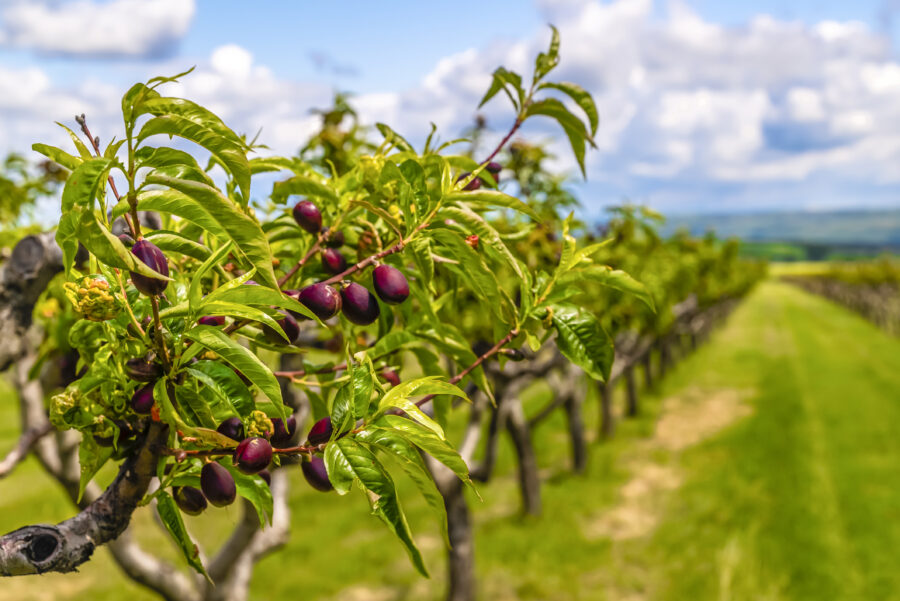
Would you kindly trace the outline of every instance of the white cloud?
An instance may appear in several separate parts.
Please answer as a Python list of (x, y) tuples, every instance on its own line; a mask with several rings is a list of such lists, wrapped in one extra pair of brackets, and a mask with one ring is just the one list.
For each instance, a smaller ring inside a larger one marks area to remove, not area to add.
[(195, 0), (114, 0), (102, 3), (90, 0), (62, 3), (48, 2), (44, 0), (15, 0), (4, 7), (0, 19), (0, 46), (30, 49), (45, 53), (66, 55), (136, 57), (164, 55), (170, 53), (174, 45), (187, 33), (195, 13)]

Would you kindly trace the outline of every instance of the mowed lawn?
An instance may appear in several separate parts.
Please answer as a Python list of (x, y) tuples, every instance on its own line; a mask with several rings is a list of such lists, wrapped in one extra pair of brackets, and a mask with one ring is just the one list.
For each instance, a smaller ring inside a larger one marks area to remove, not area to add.
[[(780, 283), (762, 283), (700, 350), (679, 364), (656, 392), (642, 396), (641, 417), (619, 423), (614, 441), (592, 445), (589, 474), (574, 477), (567, 470), (567, 444), (561, 415), (540, 426), (534, 434), (545, 483), (543, 518), (520, 518), (509, 442), (505, 441), (497, 478), (480, 489), (485, 503), (474, 501), (480, 586), (484, 600), (838, 600), (900, 600), (900, 342), (835, 305)], [(427, 581), (414, 574), (401, 548), (368, 512), (365, 501), (358, 493), (344, 498), (314, 492), (294, 473), (292, 542), (281, 552), (262, 561), (254, 575), (253, 600), (307, 599), (384, 600), (440, 599), (443, 583), (442, 549), (436, 526), (411, 485), (400, 480), (406, 509), (433, 576)], [(154, 597), (121, 577), (104, 549), (78, 575), (19, 578), (0, 581), (0, 600), (79, 599), (140, 601)], [(0, 531), (30, 523), (60, 520), (72, 512), (56, 485), (46, 479), (32, 460), (0, 485)], [(204, 543), (214, 544), (240, 515), (236, 506), (188, 520), (189, 526)], [(0, 452), (5, 452), (16, 436), (16, 406), (4, 389), (0, 391)], [(175, 559), (175, 553), (144, 508), (137, 517), (141, 541)], [(537, 386), (527, 398), (528, 409), (535, 412), (549, 397), (545, 386)], [(591, 433), (596, 429), (596, 396), (592, 392), (585, 410)]]

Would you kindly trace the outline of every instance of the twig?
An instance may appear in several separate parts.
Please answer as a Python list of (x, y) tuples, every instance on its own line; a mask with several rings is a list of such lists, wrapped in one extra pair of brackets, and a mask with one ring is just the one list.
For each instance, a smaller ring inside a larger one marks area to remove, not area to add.
[(0, 478), (3, 478), (13, 471), (18, 464), (26, 458), (32, 447), (39, 439), (53, 431), (52, 425), (48, 422), (41, 426), (26, 430), (21, 436), (17, 444), (6, 456), (0, 463)]

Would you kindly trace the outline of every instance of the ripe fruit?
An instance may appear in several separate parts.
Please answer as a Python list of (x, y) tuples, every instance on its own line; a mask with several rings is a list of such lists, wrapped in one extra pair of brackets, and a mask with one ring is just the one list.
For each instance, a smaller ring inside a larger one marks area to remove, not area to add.
[(371, 292), (361, 285), (356, 283), (350, 283), (341, 291), (342, 307), (342, 311), (345, 317), (354, 324), (361, 325), (367, 325), (372, 323), (379, 317), (380, 309), (375, 297)]
[(226, 468), (214, 462), (205, 464), (202, 469), (200, 478), (203, 495), (215, 506), (222, 507), (229, 505), (235, 500), (236, 494), (236, 485), (233, 477)]
[(381, 300), (389, 304), (401, 304), (409, 295), (409, 286), (405, 276), (399, 270), (392, 266), (386, 264), (382, 264), (375, 268), (373, 272), (373, 284), (376, 292)]
[(334, 489), (328, 477), (325, 465), (324, 460), (317, 456), (314, 456), (310, 459), (304, 459), (300, 466), (304, 476), (309, 484), (314, 488), (322, 492), (327, 492)]
[(125, 368), (125, 373), (132, 379), (139, 382), (154, 382), (162, 376), (162, 369), (160, 365), (142, 358), (134, 358), (126, 361)]
[(254, 474), (259, 472), (266, 468), (271, 462), (273, 451), (271, 444), (265, 439), (257, 437), (252, 437), (244, 440), (239, 444), (234, 453), (233, 458), (233, 463), (242, 473), (249, 474)]
[[(288, 340), (288, 344), (292, 344), (296, 341), (300, 334), (299, 324), (292, 314), (280, 309), (279, 313), (283, 315), (282, 319), (276, 321), (284, 333)], [(286, 344), (285, 339), (279, 333), (269, 326), (263, 326), (263, 331), (267, 339), (275, 344)]]
[(329, 441), (333, 432), (333, 426), (330, 417), (326, 417), (317, 421), (312, 427), (308, 435), (308, 440), (309, 444), (316, 445), (322, 444)]
[(173, 487), (173, 497), (180, 510), (187, 515), (196, 516), (203, 512), (208, 506), (207, 500), (201, 491), (193, 487), (187, 486), (182, 487)]
[(327, 248), (322, 252), (321, 257), (322, 265), (325, 271), (333, 275), (341, 274), (347, 267), (347, 262), (342, 253), (334, 248)]
[[(146, 240), (140, 240), (135, 243), (131, 250), (132, 254), (151, 269), (168, 278), (169, 272), (166, 257), (156, 245)], [(130, 276), (135, 287), (142, 293), (148, 296), (154, 296), (162, 294), (167, 286), (167, 281), (139, 274), (135, 272), (130, 272)]]
[(326, 237), (325, 242), (326, 246), (332, 248), (339, 248), (344, 245), (345, 239), (344, 234), (341, 230), (335, 231), (331, 231), (325, 228), (328, 233)]
[(217, 326), (223, 326), (226, 320), (224, 316), (205, 316), (198, 319), (198, 325)]
[(321, 212), (315, 204), (307, 200), (302, 200), (296, 204), (293, 210), (293, 216), (298, 225), (309, 233), (316, 234), (321, 230), (322, 224), (322, 219)]
[(296, 419), (293, 415), (288, 417), (286, 422), (279, 418), (271, 418), (274, 430), (270, 438), (272, 445), (277, 448), (282, 448), (289, 445), (293, 436), (296, 431)]
[(236, 417), (232, 417), (225, 420), (218, 426), (217, 431), (218, 433), (238, 442), (242, 441), (245, 437), (244, 426), (240, 418)]
[(149, 384), (136, 390), (133, 395), (130, 402), (132, 410), (136, 413), (143, 415), (150, 414), (154, 403), (153, 392), (154, 384)]
[(502, 165), (496, 162), (490, 161), (484, 169), (492, 175), (496, 183), (499, 184), (500, 180), (499, 175), (502, 170)]
[(384, 369), (381, 374), (384, 380), (389, 383), (393, 386), (396, 386), (400, 384), (399, 374), (395, 371), (391, 369)]
[(315, 314), (320, 319), (325, 320), (335, 316), (341, 308), (341, 296), (334, 288), (326, 284), (319, 282), (306, 287), (301, 290), (298, 295), (298, 300)]

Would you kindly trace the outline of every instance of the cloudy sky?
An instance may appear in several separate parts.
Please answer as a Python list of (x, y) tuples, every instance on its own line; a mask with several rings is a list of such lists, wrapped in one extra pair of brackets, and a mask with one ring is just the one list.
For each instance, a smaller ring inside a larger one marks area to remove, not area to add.
[[(598, 215), (603, 206), (629, 199), (673, 213), (900, 206), (900, 3), (896, 0), (771, 0), (739, 1), (565, 0), (454, 2), (243, 2), (227, 0), (0, 0), (0, 153), (28, 150), (34, 141), (66, 144), (53, 120), (71, 123), (74, 114), (86, 112), (95, 133), (105, 140), (120, 134), (120, 96), (133, 82), (198, 66), (195, 72), (167, 92), (191, 98), (219, 113), (236, 131), (253, 134), (262, 128), (261, 140), (278, 153), (293, 154), (317, 124), (309, 109), (326, 106), (334, 90), (352, 91), (365, 122), (384, 121), (412, 139), (421, 139), (433, 121), (447, 140), (472, 123), (477, 103), (498, 64), (524, 72), (549, 39), (548, 22), (561, 29), (561, 66), (555, 77), (581, 84), (595, 94), (601, 116), (598, 147), (588, 158), (588, 181), (578, 185), (587, 215)], [(501, 137), (513, 118), (500, 96), (483, 110), (494, 136)], [(538, 140), (548, 138), (554, 131), (538, 123), (523, 133)], [(567, 150), (560, 145), (558, 167), (575, 171)]]

